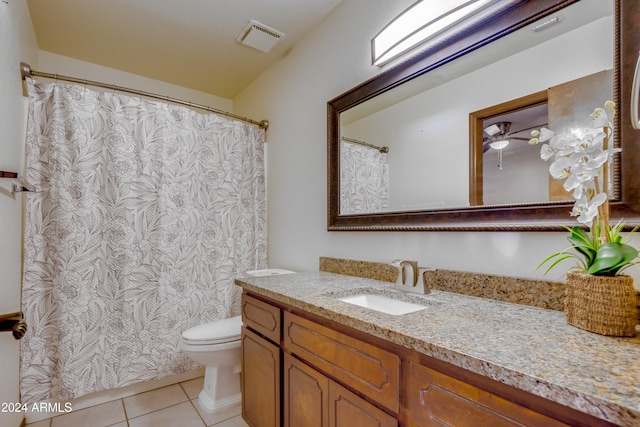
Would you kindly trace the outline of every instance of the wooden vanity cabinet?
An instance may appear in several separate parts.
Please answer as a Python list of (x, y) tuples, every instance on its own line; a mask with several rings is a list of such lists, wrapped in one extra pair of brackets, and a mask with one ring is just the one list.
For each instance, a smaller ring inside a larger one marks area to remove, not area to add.
[(400, 358), (394, 354), (281, 309), (244, 292), (242, 300), (242, 416), (251, 427), (274, 427), (282, 425), (288, 427), (398, 427), (396, 416), (399, 411)]
[(252, 427), (426, 427), (528, 426), (535, 427), (584, 426), (613, 426), (608, 422), (449, 364), (318, 317), (283, 305), (279, 307), (245, 294), (243, 298), (242, 367), (243, 418)]
[(241, 378), (242, 400), (242, 417), (252, 427), (281, 427), (281, 362), (282, 358), (280, 346), (281, 328), (281, 309), (244, 294), (242, 300), (242, 318), (243, 324), (241, 336), (242, 354)]

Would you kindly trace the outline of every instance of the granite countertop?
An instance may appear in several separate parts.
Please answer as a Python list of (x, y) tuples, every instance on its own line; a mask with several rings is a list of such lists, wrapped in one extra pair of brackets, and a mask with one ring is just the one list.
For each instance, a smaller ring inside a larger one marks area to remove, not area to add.
[(634, 338), (611, 338), (587, 332), (568, 325), (563, 312), (434, 290), (427, 295), (401, 294), (402, 299), (427, 305), (428, 309), (399, 316), (394, 316), (363, 308), (337, 300), (335, 296), (348, 296), (366, 287), (380, 294), (397, 293), (390, 283), (324, 272), (314, 272), (262, 277), (239, 277), (235, 284), (255, 293), (326, 318), (454, 365), (622, 426), (640, 426), (640, 334)]

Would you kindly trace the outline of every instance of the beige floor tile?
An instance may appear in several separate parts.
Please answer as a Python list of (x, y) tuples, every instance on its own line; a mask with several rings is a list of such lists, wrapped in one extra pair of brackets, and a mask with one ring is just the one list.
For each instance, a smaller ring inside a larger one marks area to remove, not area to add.
[(199, 393), (201, 392), (204, 386), (204, 377), (200, 377), (180, 383), (189, 398), (190, 399), (194, 399), (198, 398)]
[(201, 407), (197, 399), (193, 399), (191, 402), (205, 422), (206, 425), (209, 426), (217, 425), (221, 422), (235, 417), (241, 414), (241, 405), (239, 404), (233, 407), (220, 411), (215, 414), (210, 414), (205, 412)]
[(205, 425), (191, 403), (187, 401), (183, 403), (156, 411), (136, 418), (129, 419), (129, 427), (135, 427), (204, 427)]
[(243, 420), (241, 416), (237, 416), (228, 420), (227, 420), (215, 425), (215, 427), (249, 427), (247, 423)]
[(44, 420), (38, 422), (26, 424), (26, 427), (50, 427), (51, 423), (51, 418)]
[(127, 421), (123, 421), (123, 422), (111, 425), (107, 427), (128, 427), (128, 425)]
[(66, 414), (54, 417), (51, 421), (51, 427), (104, 427), (113, 425), (126, 420), (123, 404), (121, 400), (117, 400), (88, 408), (70, 412)]
[(182, 388), (177, 384), (172, 385), (125, 398), (123, 399), (128, 419), (137, 417), (148, 413), (184, 402), (188, 401), (188, 397)]

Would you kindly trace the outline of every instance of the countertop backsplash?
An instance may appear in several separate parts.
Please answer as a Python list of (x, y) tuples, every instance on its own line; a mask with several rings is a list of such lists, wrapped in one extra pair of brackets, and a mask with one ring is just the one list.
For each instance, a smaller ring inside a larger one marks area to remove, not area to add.
[[(459, 271), (440, 269), (434, 269), (423, 272), (426, 288), (501, 301), (560, 311), (564, 311), (564, 298), (565, 286), (564, 282), (553, 281)], [(340, 274), (390, 282), (395, 282), (398, 272), (396, 268), (389, 263), (376, 262), (328, 257), (320, 257), (320, 271), (330, 272)], [(640, 324), (640, 291), (637, 298), (639, 307), (638, 316)]]

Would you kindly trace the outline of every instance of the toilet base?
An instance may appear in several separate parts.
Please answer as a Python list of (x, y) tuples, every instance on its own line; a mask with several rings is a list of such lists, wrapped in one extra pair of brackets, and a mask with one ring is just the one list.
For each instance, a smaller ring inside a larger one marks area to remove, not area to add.
[(198, 399), (201, 409), (208, 414), (215, 414), (223, 412), (230, 416), (240, 415), (241, 411), (241, 393), (221, 399), (215, 401), (208, 396), (205, 392), (205, 390), (202, 390)]
[(216, 366), (207, 366), (205, 371), (204, 386), (203, 390), (199, 393), (199, 402), (202, 409), (209, 414), (217, 413), (228, 410), (231, 410), (234, 405), (240, 407), (241, 398), (240, 383), (240, 366), (227, 366), (222, 367)]

